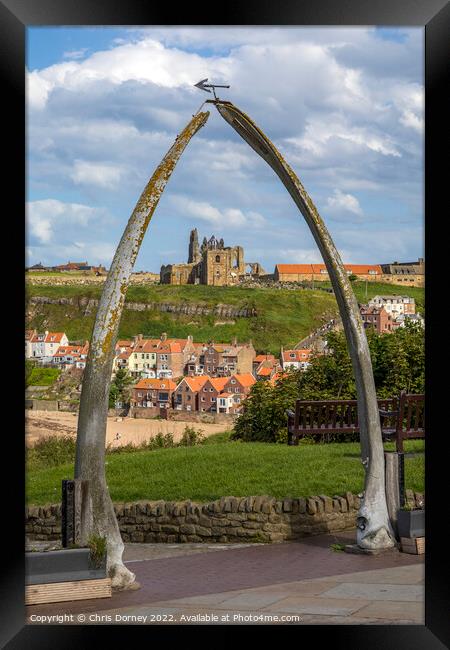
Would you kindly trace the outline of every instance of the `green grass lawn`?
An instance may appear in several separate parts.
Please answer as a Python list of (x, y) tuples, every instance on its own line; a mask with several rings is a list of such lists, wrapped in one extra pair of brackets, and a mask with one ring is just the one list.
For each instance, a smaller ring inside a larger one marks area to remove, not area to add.
[(27, 374), (26, 381), (26, 386), (51, 386), (56, 380), (61, 373), (61, 370), (57, 368), (33, 367), (31, 371)]
[[(360, 460), (360, 448), (358, 443), (302, 444), (297, 447), (265, 443), (226, 442), (226, 436), (220, 434), (215, 440), (203, 445), (121, 453), (107, 453), (106, 458), (106, 474), (112, 501), (157, 500), (176, 500), (187, 499), (204, 502), (226, 496), (267, 495), (277, 497), (301, 497), (323, 494), (331, 496), (349, 491), (357, 493), (363, 489), (363, 467)], [(61, 479), (73, 477), (73, 462), (43, 469), (27, 468), (26, 483), (27, 503), (37, 505), (60, 502)], [(405, 451), (418, 454), (405, 458), (406, 487), (419, 492), (424, 492), (424, 440), (405, 442)], [(385, 444), (386, 450), (393, 450), (393, 444)]]

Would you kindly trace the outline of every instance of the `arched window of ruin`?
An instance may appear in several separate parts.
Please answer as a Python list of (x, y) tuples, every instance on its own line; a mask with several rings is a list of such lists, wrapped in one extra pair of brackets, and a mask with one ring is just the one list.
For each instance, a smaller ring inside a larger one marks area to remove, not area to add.
[(215, 260), (218, 264), (220, 261), (220, 255), (216, 255)]

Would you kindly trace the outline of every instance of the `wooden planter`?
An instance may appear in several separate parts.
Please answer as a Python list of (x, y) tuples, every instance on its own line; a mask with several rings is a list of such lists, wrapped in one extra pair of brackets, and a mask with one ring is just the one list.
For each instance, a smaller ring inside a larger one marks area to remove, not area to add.
[(111, 580), (106, 575), (106, 555), (98, 568), (93, 566), (90, 557), (90, 551), (88, 548), (66, 549), (44, 552), (26, 552), (25, 593), (25, 601), (27, 605), (42, 603), (58, 602), (107, 597), (111, 597)]
[(416, 510), (399, 510), (397, 514), (397, 521), (398, 533), (400, 538), (420, 538), (425, 536), (425, 509), (418, 509)]
[(425, 553), (425, 537), (405, 538), (401, 537), (401, 548), (402, 552), (413, 554), (417, 554), (417, 555)]

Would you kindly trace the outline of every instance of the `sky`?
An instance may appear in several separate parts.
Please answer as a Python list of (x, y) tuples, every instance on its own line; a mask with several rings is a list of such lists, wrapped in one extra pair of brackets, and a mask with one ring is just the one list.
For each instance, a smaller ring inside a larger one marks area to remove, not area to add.
[[(146, 183), (176, 137), (209, 95), (193, 86), (201, 79), (232, 86), (217, 93), (247, 113), (273, 142), (297, 174), (323, 218), (345, 263), (375, 264), (415, 260), (423, 256), (424, 240), (424, 28), (330, 27), (226, 27), (151, 27), (31, 27), (27, 29), (26, 89), (27, 107), (27, 155), (26, 264), (53, 265), (77, 260), (109, 266), (130, 215)], [(135, 270), (159, 272), (161, 264), (187, 262), (189, 231), (196, 226), (201, 240), (214, 234), (229, 246), (242, 245), (247, 262), (260, 262), (268, 273), (273, 271), (275, 264), (323, 262), (305, 221), (276, 175), (211, 106), (208, 122), (192, 139), (174, 170), (154, 214), (136, 262)]]

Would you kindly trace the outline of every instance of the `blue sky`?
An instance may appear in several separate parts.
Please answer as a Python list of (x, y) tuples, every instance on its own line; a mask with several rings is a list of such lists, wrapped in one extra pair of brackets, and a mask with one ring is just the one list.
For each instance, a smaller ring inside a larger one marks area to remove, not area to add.
[[(219, 96), (232, 101), (252, 117), (277, 146), (298, 175), (320, 211), (346, 263), (379, 263), (414, 260), (423, 255), (423, 28), (196, 28), (36, 27), (27, 29), (27, 263), (57, 264), (71, 260), (109, 264), (131, 212), (145, 184), (174, 139), (208, 95), (192, 86), (203, 77), (232, 85)], [(223, 237), (226, 245), (243, 245), (247, 262), (259, 261), (270, 273), (276, 263), (320, 262), (320, 254), (301, 215), (271, 169), (252, 151), (212, 108), (208, 123), (192, 140), (172, 175), (151, 222), (136, 263), (136, 270), (159, 271), (161, 264), (187, 261), (188, 230), (197, 226), (200, 235)]]

